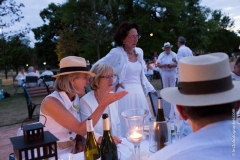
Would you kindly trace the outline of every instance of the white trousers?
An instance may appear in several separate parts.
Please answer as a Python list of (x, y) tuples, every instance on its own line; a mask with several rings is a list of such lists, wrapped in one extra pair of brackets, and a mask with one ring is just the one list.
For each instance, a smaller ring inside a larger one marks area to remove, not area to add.
[(176, 72), (174, 71), (168, 71), (170, 72), (166, 71), (162, 71), (161, 75), (162, 77), (163, 88), (170, 87), (175, 87), (176, 76)]
[[(175, 87), (176, 77), (176, 72), (174, 71), (168, 71), (170, 72), (166, 71), (162, 71), (161, 75), (162, 77), (163, 88), (171, 87)], [(169, 115), (170, 120), (173, 121), (174, 119), (174, 106), (176, 105), (172, 104), (171, 103), (171, 107)]]

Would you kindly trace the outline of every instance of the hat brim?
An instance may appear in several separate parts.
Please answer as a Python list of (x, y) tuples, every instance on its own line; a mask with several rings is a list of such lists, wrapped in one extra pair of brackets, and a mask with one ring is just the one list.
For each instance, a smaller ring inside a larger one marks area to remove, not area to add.
[(60, 73), (56, 75), (51, 76), (55, 78), (56, 78), (62, 75), (65, 75), (75, 73), (83, 73), (87, 74), (92, 77), (97, 76), (93, 73), (88, 71), (75, 71), (71, 72), (68, 72)]
[(185, 95), (179, 92), (178, 88), (177, 87), (173, 87), (165, 88), (160, 92), (161, 97), (165, 100), (171, 103), (184, 106), (198, 107), (202, 106), (215, 105), (224, 104), (239, 101), (240, 99), (239, 92), (240, 94), (240, 81), (233, 81), (234, 88), (231, 89), (231, 90), (219, 93), (210, 94), (198, 95)]
[[(172, 45), (169, 47), (172, 48), (174, 46)], [(163, 51), (165, 47), (162, 47)]]

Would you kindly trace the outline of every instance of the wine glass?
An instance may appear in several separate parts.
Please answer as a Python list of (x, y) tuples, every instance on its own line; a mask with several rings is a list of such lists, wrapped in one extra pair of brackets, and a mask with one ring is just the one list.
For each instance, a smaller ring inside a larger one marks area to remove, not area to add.
[(134, 149), (137, 159), (140, 159), (140, 143), (144, 140), (145, 140), (147, 133), (143, 131), (145, 120), (146, 117), (149, 113), (149, 111), (144, 109), (138, 108), (136, 109), (129, 109), (122, 112), (121, 115), (125, 120), (127, 126), (127, 130), (126, 139), (130, 142), (134, 144)]

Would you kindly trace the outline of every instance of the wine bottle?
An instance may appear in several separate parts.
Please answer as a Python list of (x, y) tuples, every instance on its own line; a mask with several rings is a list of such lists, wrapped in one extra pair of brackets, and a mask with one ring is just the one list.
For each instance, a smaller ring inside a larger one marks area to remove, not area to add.
[[(157, 150), (162, 149), (164, 147), (165, 147), (166, 142), (168, 138), (168, 133), (167, 124), (165, 123), (156, 123), (155, 126), (155, 140), (157, 148)], [(163, 98), (159, 97), (158, 100), (158, 111), (156, 119), (156, 122), (161, 122), (165, 121), (163, 109), (161, 106), (161, 99)]]
[(84, 152), (84, 156), (85, 160), (96, 160), (100, 158), (100, 153), (99, 148), (94, 135), (94, 131), (92, 121), (89, 117), (86, 122), (87, 130), (87, 138), (85, 147)]
[(102, 116), (103, 124), (103, 134), (102, 141), (100, 146), (100, 150), (101, 160), (118, 160), (118, 156), (117, 149), (116, 145), (111, 135), (110, 131), (110, 127), (109, 123), (108, 114), (104, 113)]

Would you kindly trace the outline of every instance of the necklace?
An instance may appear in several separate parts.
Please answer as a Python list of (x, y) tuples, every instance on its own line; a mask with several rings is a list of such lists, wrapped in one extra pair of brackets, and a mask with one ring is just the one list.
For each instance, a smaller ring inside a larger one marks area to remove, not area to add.
[(96, 91), (94, 91), (94, 95), (98, 103), (99, 105), (101, 101), (98, 96)]

